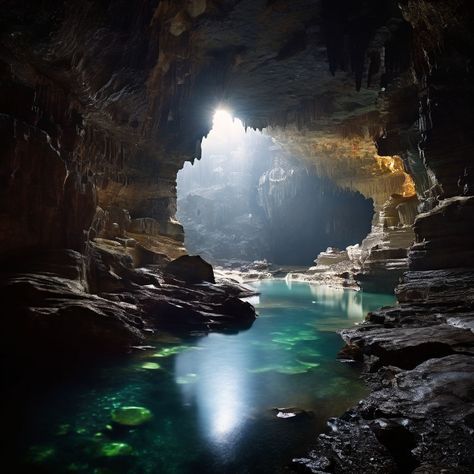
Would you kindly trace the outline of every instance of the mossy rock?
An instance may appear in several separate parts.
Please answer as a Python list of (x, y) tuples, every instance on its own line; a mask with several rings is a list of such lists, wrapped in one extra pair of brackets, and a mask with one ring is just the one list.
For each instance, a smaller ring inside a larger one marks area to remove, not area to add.
[(191, 346), (183, 345), (178, 345), (178, 346), (162, 348), (162, 349), (155, 353), (154, 353), (152, 357), (163, 358), (172, 356), (186, 351), (191, 349), (192, 347)]
[(118, 442), (110, 442), (102, 445), (100, 449), (99, 454), (104, 457), (110, 457), (127, 456), (133, 454), (133, 448), (126, 443)]
[(311, 361), (305, 361), (300, 359), (296, 359), (296, 361), (304, 367), (310, 369), (316, 368), (320, 366), (320, 363)]
[(158, 363), (152, 362), (146, 362), (139, 366), (143, 369), (150, 370), (157, 370), (161, 368), (161, 367)]
[(151, 420), (153, 416), (150, 410), (144, 407), (129, 406), (125, 406), (117, 409), (113, 410), (112, 415), (112, 419), (115, 423), (126, 426), (138, 426), (147, 422)]

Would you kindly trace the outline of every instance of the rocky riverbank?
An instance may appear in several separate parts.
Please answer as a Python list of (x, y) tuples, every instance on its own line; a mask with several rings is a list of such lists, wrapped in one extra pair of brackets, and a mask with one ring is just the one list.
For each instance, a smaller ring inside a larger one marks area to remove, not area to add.
[[(183, 256), (165, 265), (150, 265), (135, 269), (131, 258), (117, 252), (112, 252), (101, 243), (90, 242), (86, 255), (70, 250), (45, 251), (4, 262), (0, 276), (0, 293), (7, 309), (3, 328), (8, 336), (2, 347), (3, 354), (19, 353), (40, 355), (44, 353), (59, 354), (66, 359), (100, 354), (123, 353), (146, 344), (162, 331), (184, 334), (206, 334), (212, 331), (235, 331), (250, 327), (256, 317), (254, 307), (238, 298), (251, 294), (249, 290), (229, 281), (214, 282), (213, 268), (198, 257)], [(195, 273), (188, 271), (191, 263)], [(194, 278), (190, 282), (183, 274)]]
[(429, 474), (446, 472), (469, 473), (474, 471), (474, 455), (472, 449), (474, 426), (474, 274), (471, 268), (450, 270), (416, 271), (408, 272), (396, 290), (399, 305), (368, 314), (366, 323), (358, 327), (344, 330), (341, 334), (346, 344), (340, 355), (343, 360), (364, 360), (365, 377), (372, 389), (371, 394), (341, 417), (328, 422), (329, 432), (319, 436), (312, 452), (305, 458), (295, 460), (295, 466), (305, 472), (322, 473), (399, 473), (412, 472)]

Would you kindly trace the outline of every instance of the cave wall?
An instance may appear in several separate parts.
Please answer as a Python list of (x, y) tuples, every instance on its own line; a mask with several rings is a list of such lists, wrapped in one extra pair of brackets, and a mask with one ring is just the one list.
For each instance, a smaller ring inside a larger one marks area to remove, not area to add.
[(471, 160), (474, 138), (471, 132), (474, 122), (472, 106), (474, 95), (472, 63), (474, 52), (474, 45), (471, 26), (474, 18), (474, 5), (464, 2), (446, 2), (438, 8), (430, 2), (423, 1), (418, 3), (406, 2), (402, 7), (405, 18), (414, 26), (416, 37), (414, 52), (414, 67), (420, 87), (420, 104), (419, 127), (421, 138), (419, 143), (420, 155), (427, 170), (431, 185), (425, 196), (432, 209), (420, 215), (414, 225), (417, 241), (410, 252), (410, 267), (417, 270), (463, 267), (473, 267), (474, 255), (472, 247), (473, 215), (473, 170)]
[[(3, 1), (0, 44), (0, 104), (2, 135), (0, 245), (2, 255), (29, 247), (82, 249), (87, 238), (115, 236), (103, 232), (108, 220), (125, 209), (129, 216), (117, 233), (141, 238), (142, 219), (152, 219), (153, 236), (141, 239), (153, 250), (182, 252), (183, 231), (174, 218), (176, 210), (176, 174), (185, 161), (199, 157), (199, 142), (211, 127), (212, 110), (219, 104), (228, 104), (247, 126), (261, 128), (270, 125), (273, 135), (314, 169), (316, 174), (373, 199), (378, 212), (391, 194), (409, 195), (417, 190), (423, 211), (429, 212), (441, 199), (472, 195), (472, 166), (467, 162), (472, 148), (471, 134), (463, 132), (473, 124), (469, 98), (472, 94), (472, 40), (468, 31), (473, 7), (460, 0), (433, 2), (359, 0), (354, 2), (317, 0), (271, 1), (144, 0), (133, 3), (116, 0), (89, 2), (48, 0), (44, 2)], [(423, 215), (415, 226), (419, 242), (410, 255), (414, 266), (422, 265), (428, 251), (422, 223), (435, 217)], [(467, 250), (467, 240), (453, 234), (431, 245), (440, 248), (457, 242)], [(455, 216), (470, 212), (469, 200), (452, 201)], [(472, 261), (452, 259), (450, 266)], [(469, 231), (462, 222), (458, 234)]]
[[(182, 242), (182, 232), (172, 220), (176, 210), (175, 176), (186, 158), (192, 157), (197, 143), (207, 128), (207, 122), (187, 120), (186, 133), (180, 132), (178, 108), (189, 80), (189, 36), (181, 37), (171, 28), (162, 28), (179, 12), (185, 10), (190, 17), (199, 14), (200, 9), (182, 2), (144, 1), (138, 4), (120, 1), (88, 2), (12, 2), (3, 3), (0, 67), (0, 105), (3, 148), (0, 173), (2, 178), (2, 211), (0, 239), (2, 254), (30, 247), (83, 249), (87, 238), (101, 231), (92, 227), (97, 207), (127, 209), (132, 218), (152, 218), (160, 224), (161, 232)], [(182, 136), (177, 145), (173, 141), (178, 134)], [(166, 149), (172, 141), (173, 151)]]
[[(132, 219), (152, 218), (160, 229), (154, 244), (159, 245), (161, 235), (175, 239), (179, 247), (183, 232), (173, 219), (176, 209), (175, 175), (185, 161), (199, 156), (199, 142), (209, 129), (213, 107), (222, 102), (231, 104), (236, 114), (252, 127), (312, 124), (311, 129), (359, 130), (363, 121), (373, 135), (380, 127), (381, 110), (374, 110), (373, 103), (379, 93), (373, 66), (369, 82), (361, 81), (360, 51), (392, 40), (403, 20), (390, 1), (377, 8), (363, 29), (369, 35), (363, 40), (353, 26), (359, 21), (350, 12), (341, 20), (349, 34), (359, 38), (347, 64), (341, 59), (327, 68), (327, 52), (332, 59), (341, 46), (333, 45), (339, 19), (326, 2), (301, 0), (290, 5), (284, 2), (157, 1), (145, 0), (134, 4), (117, 0), (84, 3), (51, 1), (32, 4), (24, 1), (4, 1), (1, 43), (1, 89), (2, 135), (9, 146), (4, 147), (1, 171), (3, 186), (1, 253), (29, 247), (59, 247), (82, 248), (85, 239), (102, 234), (94, 218), (96, 205), (103, 209), (127, 209)], [(329, 14), (331, 27), (323, 24)]]

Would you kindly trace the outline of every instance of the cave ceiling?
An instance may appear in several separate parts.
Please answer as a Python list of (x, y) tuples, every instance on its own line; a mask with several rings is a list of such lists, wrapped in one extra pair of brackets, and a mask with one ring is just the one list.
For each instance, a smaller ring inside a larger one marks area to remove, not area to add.
[[(200, 143), (211, 127), (214, 108), (226, 106), (249, 127), (263, 129), (320, 175), (328, 176), (341, 186), (358, 190), (380, 204), (392, 193), (413, 194), (413, 185), (406, 173), (406, 160), (400, 154), (403, 142), (409, 140), (418, 114), (416, 98), (408, 46), (412, 32), (396, 3), (392, 1), (254, 0), (227, 1), (209, 0), (143, 0), (136, 2), (114, 0), (93, 2), (49, 0), (44, 4), (21, 1), (4, 1), (6, 13), (1, 21), (0, 62), (2, 96), (0, 104), (7, 120), (18, 122), (41, 133), (36, 139), (46, 141), (65, 165), (72, 192), (83, 194), (89, 184), (88, 208), (118, 206), (128, 209), (134, 217), (150, 216), (164, 222), (175, 214), (175, 176), (185, 161), (200, 156)], [(79, 219), (85, 227), (90, 215)], [(65, 199), (58, 190), (57, 200)]]

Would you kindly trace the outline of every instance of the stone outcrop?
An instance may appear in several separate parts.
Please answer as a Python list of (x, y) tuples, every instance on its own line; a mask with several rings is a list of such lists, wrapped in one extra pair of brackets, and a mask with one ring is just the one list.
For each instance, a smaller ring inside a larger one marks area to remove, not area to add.
[(474, 196), (458, 196), (439, 201), (438, 205), (430, 211), (419, 215), (416, 220), (414, 227), (417, 237), (417, 241), (410, 249), (409, 255), (411, 268), (415, 270), (437, 269), (462, 267), (466, 266), (470, 267), (474, 266), (474, 248), (472, 244), (474, 228)]
[(398, 473), (405, 472), (427, 473), (456, 472), (462, 474), (470, 472), (474, 461), (471, 447), (472, 441), (472, 423), (474, 408), (471, 400), (474, 365), (474, 357), (456, 354), (437, 359), (430, 359), (411, 370), (401, 371), (395, 367), (386, 367), (379, 385), (375, 386), (372, 394), (340, 419), (332, 419), (328, 422), (332, 431), (318, 438), (316, 449), (308, 457), (295, 460), (297, 465), (305, 467), (306, 472), (324, 473), (328, 472), (339, 473), (370, 472)]
[(473, 288), (474, 274), (472, 268), (447, 270), (408, 272), (397, 290), (398, 306), (385, 308), (368, 314), (366, 323), (356, 328), (342, 331), (342, 336), (347, 345), (340, 353), (342, 359), (363, 360), (367, 371), (365, 376), (372, 388), (372, 393), (339, 419), (330, 420), (329, 425), (331, 432), (318, 438), (316, 448), (307, 458), (295, 460), (312, 472), (356, 472), (363, 468), (368, 472), (440, 472), (444, 469), (462, 473), (470, 472), (474, 461), (470, 447), (472, 440), (472, 419), (474, 412), (474, 376)]
[(211, 265), (203, 260), (200, 256), (192, 256), (184, 255), (166, 265), (165, 269), (165, 273), (169, 274), (188, 283), (201, 283), (206, 282), (215, 283), (214, 273)]
[[(203, 286), (190, 284), (185, 287), (181, 282), (170, 279), (157, 267), (134, 269), (130, 256), (106, 250), (95, 244), (88, 252), (86, 257), (74, 251), (53, 251), (29, 254), (4, 263), (0, 277), (0, 292), (9, 316), (4, 321), (5, 332), (13, 336), (3, 343), (2, 356), (20, 355), (27, 358), (30, 353), (40, 360), (42, 355), (62, 353), (62, 360), (66, 363), (77, 358), (97, 356), (106, 353), (122, 353), (130, 351), (133, 347), (152, 342), (154, 334), (164, 330), (184, 334), (197, 331), (203, 335), (211, 331), (235, 331), (251, 326), (255, 318), (255, 312), (252, 306), (240, 300), (238, 296), (249, 296), (249, 290), (228, 282)], [(200, 264), (206, 272), (202, 279), (213, 282), (212, 267), (201, 260)], [(191, 259), (200, 257), (181, 257)], [(17, 345), (20, 337), (22, 344)]]

